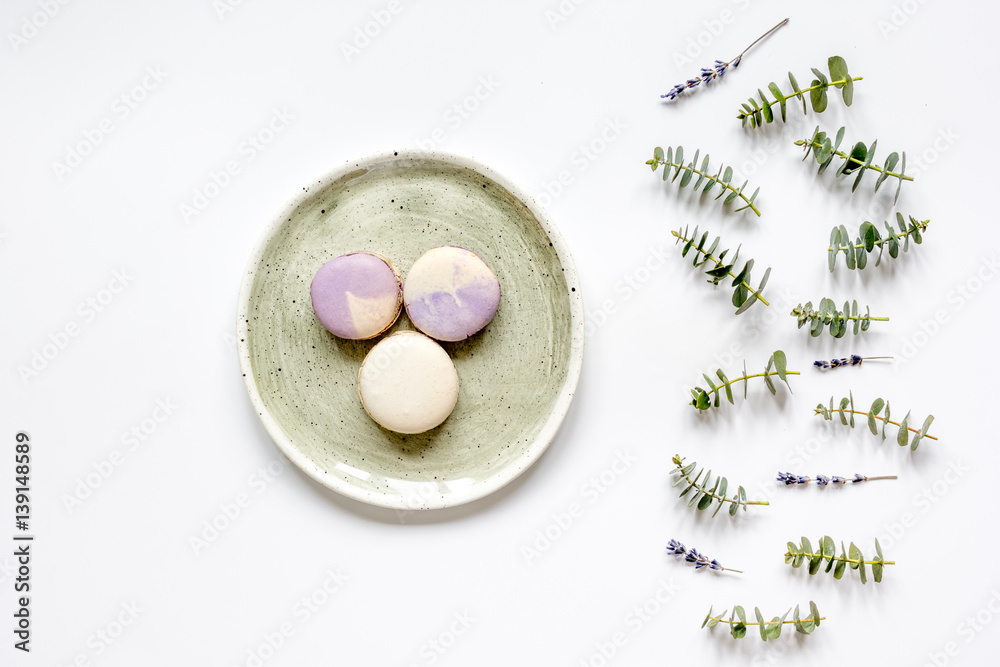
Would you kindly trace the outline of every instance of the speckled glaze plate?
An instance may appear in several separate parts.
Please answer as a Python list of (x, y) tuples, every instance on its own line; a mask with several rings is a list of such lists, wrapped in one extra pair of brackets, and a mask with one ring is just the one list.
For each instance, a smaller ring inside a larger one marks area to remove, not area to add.
[[(380, 154), (345, 166), (306, 188), (268, 228), (249, 261), (240, 290), (237, 327), (238, 352), (248, 394), (268, 433), (288, 458), (317, 481), (349, 497), (375, 505), (405, 509), (438, 509), (476, 500), (504, 486), (531, 465), (551, 442), (570, 406), (582, 365), (584, 330), (583, 307), (578, 277), (565, 243), (537, 205), (494, 171), (469, 159), (432, 152)], [(370, 341), (348, 341), (334, 337), (320, 325), (312, 311), (309, 288), (314, 273), (326, 261), (350, 251), (369, 250), (390, 258), (404, 276), (420, 254), (437, 245), (457, 245), (474, 251), (488, 263), (501, 283), (501, 303), (495, 318), (483, 331), (461, 343), (443, 343), (459, 371), (460, 391), (455, 411), (441, 426), (420, 435), (402, 435), (380, 428), (364, 411), (357, 392), (357, 372), (367, 352), (385, 335), (414, 328), (404, 313), (387, 333)]]

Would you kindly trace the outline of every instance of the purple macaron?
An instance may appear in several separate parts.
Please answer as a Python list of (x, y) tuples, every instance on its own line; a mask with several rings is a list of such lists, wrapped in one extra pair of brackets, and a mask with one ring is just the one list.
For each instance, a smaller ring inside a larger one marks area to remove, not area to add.
[(324, 264), (317, 272), (311, 284), (311, 298), (314, 311), (321, 324), (331, 333), (345, 339), (360, 340), (373, 338), (388, 329), (397, 320), (402, 304), (402, 289), (399, 273), (388, 259), (372, 252), (357, 252), (340, 256)]
[(488, 265), (474, 253), (466, 249), (452, 246), (441, 246), (430, 250), (416, 260), (408, 272), (404, 284), (403, 299), (408, 317), (420, 331), (433, 338), (444, 341), (461, 341), (483, 329), (494, 317), (500, 301), (500, 284)]

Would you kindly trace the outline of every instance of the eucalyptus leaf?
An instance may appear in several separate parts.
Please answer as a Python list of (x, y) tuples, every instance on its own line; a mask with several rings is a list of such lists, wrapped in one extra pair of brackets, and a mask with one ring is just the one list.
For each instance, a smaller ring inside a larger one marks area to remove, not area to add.
[[(768, 305), (761, 295), (765, 281), (756, 289), (752, 289), (750, 270), (753, 265), (753, 259), (748, 260), (740, 272), (733, 274), (739, 251), (727, 262), (725, 257), (729, 249), (716, 253), (721, 241), (718, 236), (707, 249), (703, 248), (704, 242), (696, 248), (692, 262), (695, 267), (704, 266), (706, 274), (710, 276), (712, 284), (719, 284), (723, 278), (732, 277), (735, 290), (732, 302), (737, 308), (736, 314), (744, 312), (751, 304), (757, 301)], [(689, 227), (672, 232), (678, 245), (683, 244), (681, 255), (686, 256), (689, 249), (693, 247), (700, 231), (697, 226), (691, 234)], [(769, 274), (769, 268), (765, 273), (765, 280)], [(703, 242), (708, 236), (707, 232), (703, 236)]]
[[(798, 98), (802, 105), (803, 114), (807, 113), (807, 97), (814, 112), (821, 113), (828, 107), (828, 89), (832, 86), (841, 89), (844, 102), (849, 107), (853, 99), (854, 83), (862, 77), (853, 78), (849, 75), (846, 62), (839, 56), (831, 56), (827, 62), (829, 77), (816, 68), (810, 69), (815, 77), (807, 89), (802, 90), (793, 74), (789, 71), (788, 76), (791, 92), (784, 94), (776, 82), (771, 82), (766, 86), (771, 95), (770, 99), (763, 90), (758, 88), (756, 98), (751, 97), (742, 105), (736, 116), (744, 127), (748, 124), (754, 128), (773, 122), (780, 117), (782, 122), (786, 121), (786, 102)], [(776, 114), (771, 107), (776, 104), (780, 106), (780, 114)]]
[[(733, 173), (732, 168), (727, 166), (722, 174), (711, 175), (708, 171), (709, 157), (706, 153), (703, 164), (698, 165), (700, 150), (696, 150), (693, 161), (685, 164), (683, 159), (684, 151), (681, 145), (675, 149), (669, 148), (665, 151), (660, 147), (654, 148), (653, 157), (646, 162), (654, 172), (662, 167), (662, 180), (676, 182), (682, 189), (688, 186), (697, 175), (693, 189), (698, 190), (703, 182), (702, 193), (707, 192), (716, 187), (721, 189), (716, 199), (727, 194), (726, 202), (731, 202), (738, 198), (745, 204), (736, 210), (750, 208), (759, 218), (760, 212), (753, 201), (730, 183)], [(682, 176), (678, 183), (678, 176)]]
[[(818, 308), (814, 309), (811, 302), (800, 304), (791, 310), (790, 315), (796, 318), (800, 328), (804, 323), (809, 322), (811, 335), (815, 337), (820, 335), (824, 327), (828, 328), (830, 334), (836, 338), (840, 338), (845, 335), (848, 323), (854, 323), (856, 336), (859, 330), (867, 330), (868, 323), (872, 321), (888, 321), (888, 317), (871, 317), (867, 312), (863, 315), (859, 314), (856, 309), (850, 309), (846, 303), (843, 311), (838, 310), (836, 304), (830, 299), (824, 297), (820, 302)], [(853, 255), (848, 254), (848, 264), (851, 265)]]
[[(874, 171), (880, 174), (874, 186), (876, 191), (887, 178), (896, 178), (898, 182), (894, 203), (897, 199), (903, 180), (912, 181), (912, 177), (905, 175), (905, 153), (903, 153), (902, 166), (898, 173), (884, 166), (873, 165), (877, 141), (873, 141), (870, 149), (864, 142), (856, 142), (848, 154), (835, 147), (831, 147), (826, 134), (817, 127), (810, 139), (795, 140), (795, 145), (802, 146), (805, 152), (804, 160), (811, 152), (819, 166), (818, 173), (822, 174), (835, 156), (843, 161), (835, 172), (836, 176), (858, 172), (851, 190), (856, 189), (867, 172)], [(842, 126), (838, 132), (838, 147), (845, 130)], [(887, 160), (886, 165), (891, 161)]]

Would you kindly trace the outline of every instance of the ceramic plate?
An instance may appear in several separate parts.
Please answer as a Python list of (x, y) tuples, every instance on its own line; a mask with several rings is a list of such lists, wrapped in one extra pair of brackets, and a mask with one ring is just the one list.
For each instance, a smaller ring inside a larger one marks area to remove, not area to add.
[[(241, 366), (249, 396), (269, 434), (288, 458), (319, 482), (351, 498), (384, 507), (414, 509), (444, 508), (478, 499), (502, 487), (531, 465), (551, 442), (571, 403), (581, 368), (584, 332), (583, 308), (578, 278), (565, 243), (540, 209), (501, 176), (468, 159), (431, 152), (383, 154), (351, 163), (309, 186), (267, 230), (249, 261), (239, 297), (237, 336)], [(501, 283), (502, 295), (497, 315), (483, 331), (461, 343), (444, 343), (459, 373), (460, 393), (456, 409), (441, 426), (420, 435), (402, 435), (382, 429), (365, 413), (357, 392), (357, 375), (364, 356), (386, 334), (414, 328), (404, 313), (388, 333), (370, 341), (348, 341), (331, 336), (317, 321), (310, 302), (310, 283), (319, 266), (339, 255), (358, 250), (374, 251), (390, 258), (405, 277), (410, 266), (428, 248), (454, 244), (474, 251), (488, 263)]]

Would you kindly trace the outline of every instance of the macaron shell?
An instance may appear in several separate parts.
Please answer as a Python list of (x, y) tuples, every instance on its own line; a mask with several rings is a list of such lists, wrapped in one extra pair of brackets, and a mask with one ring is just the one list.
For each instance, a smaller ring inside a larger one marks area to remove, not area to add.
[(356, 340), (370, 339), (384, 332), (395, 322), (399, 315), (402, 303), (401, 277), (391, 261), (379, 254), (368, 252), (358, 252), (339, 256), (320, 267), (312, 282), (310, 290), (314, 312), (322, 325), (331, 333), (342, 338)]
[(439, 426), (453, 411), (458, 399), (459, 380), (454, 364), (448, 354), (437, 342), (418, 332), (407, 331), (394, 334), (376, 344), (365, 358), (358, 375), (358, 391), (364, 408), (376, 423), (389, 430), (405, 434), (421, 433)]
[(446, 341), (461, 341), (483, 329), (493, 318), (498, 308), (500, 299), (500, 284), (488, 265), (472, 251), (452, 246), (442, 246), (426, 252), (412, 265), (404, 283), (404, 305), (410, 319), (419, 330), (435, 339)]

